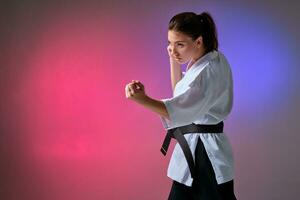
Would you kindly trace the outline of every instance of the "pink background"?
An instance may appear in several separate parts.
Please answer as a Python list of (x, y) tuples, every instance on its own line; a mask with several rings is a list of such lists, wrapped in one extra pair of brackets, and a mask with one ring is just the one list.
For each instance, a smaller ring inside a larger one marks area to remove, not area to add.
[[(172, 181), (165, 175), (172, 150), (165, 158), (159, 151), (165, 132), (158, 115), (127, 99), (124, 90), (126, 84), (133, 80), (140, 80), (145, 86), (147, 94), (153, 98), (160, 99), (172, 96), (167, 49), (167, 26), (171, 17), (177, 13), (185, 11), (200, 13), (204, 11), (210, 12), (216, 21), (219, 37), (220, 49), (227, 57), (231, 65), (234, 78), (234, 106), (231, 114), (225, 122), (225, 131), (230, 139), (234, 151), (236, 172), (235, 187), (237, 199), (250, 200), (270, 200), (297, 199), (300, 180), (299, 171), (300, 165), (298, 150), (300, 139), (298, 118), (300, 109), (299, 78), (299, 37), (300, 29), (298, 25), (300, 3), (285, 3), (261, 1), (173, 1), (82, 1), (17, 1), (12, 0), (0, 5), (0, 51), (0, 200), (53, 200), (140, 199), (144, 200), (167, 199)], [(170, 149), (175, 145), (174, 140)]]

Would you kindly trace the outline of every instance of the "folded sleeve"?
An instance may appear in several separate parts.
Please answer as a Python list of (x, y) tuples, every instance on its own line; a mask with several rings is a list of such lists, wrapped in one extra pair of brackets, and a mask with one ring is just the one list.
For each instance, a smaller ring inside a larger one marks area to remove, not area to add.
[(189, 85), (189, 88), (184, 92), (174, 97), (161, 100), (165, 105), (169, 115), (169, 119), (162, 116), (160, 116), (163, 125), (166, 130), (169, 129), (189, 124), (204, 116), (218, 99), (223, 90), (220, 81), (222, 78), (218, 72), (210, 65), (208, 65), (201, 72)]

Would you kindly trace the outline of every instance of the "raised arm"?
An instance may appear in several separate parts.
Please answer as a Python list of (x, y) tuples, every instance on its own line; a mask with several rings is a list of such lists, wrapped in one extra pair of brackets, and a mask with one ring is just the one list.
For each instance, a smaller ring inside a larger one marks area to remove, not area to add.
[(138, 103), (149, 109), (154, 112), (165, 118), (169, 119), (169, 115), (167, 111), (167, 109), (163, 101), (154, 99), (150, 97), (146, 94), (144, 85), (139, 81), (135, 80), (132, 80), (132, 82), (126, 85), (125, 90), (125, 94), (127, 98), (133, 100)]
[(169, 56), (170, 66), (171, 82), (172, 90), (173, 92), (178, 81), (180, 81), (182, 78), (182, 72), (180, 63), (178, 63), (172, 55), (171, 53), (172, 51), (170, 45), (167, 47), (168, 54)]
[(172, 90), (173, 92), (178, 81), (180, 81), (182, 78), (182, 72), (180, 64), (175, 61), (174, 60), (174, 59), (170, 57), (170, 66), (171, 80)]

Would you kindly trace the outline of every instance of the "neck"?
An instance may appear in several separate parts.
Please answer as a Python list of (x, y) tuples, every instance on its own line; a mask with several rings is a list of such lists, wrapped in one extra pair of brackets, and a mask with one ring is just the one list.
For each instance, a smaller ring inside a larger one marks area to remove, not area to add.
[(195, 56), (194, 58), (193, 56), (191, 60), (187, 66), (187, 70), (199, 59), (205, 55), (206, 53), (204, 49), (201, 49)]
[(201, 48), (203, 49), (198, 50), (200, 51), (196, 53), (198, 54), (194, 55), (196, 56), (192, 58), (192, 61), (195, 62), (196, 61), (205, 55), (206, 53), (205, 49)]

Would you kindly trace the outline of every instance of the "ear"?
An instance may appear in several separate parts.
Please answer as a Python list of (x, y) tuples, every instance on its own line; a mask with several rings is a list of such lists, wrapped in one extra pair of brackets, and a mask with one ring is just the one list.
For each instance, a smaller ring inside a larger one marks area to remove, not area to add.
[(202, 45), (203, 47), (203, 38), (204, 37), (200, 36), (195, 40), (196, 43), (196, 45), (199, 49)]

